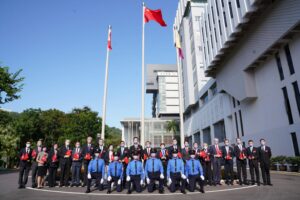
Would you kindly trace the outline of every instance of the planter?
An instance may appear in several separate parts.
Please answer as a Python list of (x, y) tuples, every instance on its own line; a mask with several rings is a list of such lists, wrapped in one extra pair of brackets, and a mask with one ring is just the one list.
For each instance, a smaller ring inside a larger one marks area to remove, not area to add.
[(299, 170), (299, 166), (295, 165), (292, 165), (289, 167), (291, 172), (298, 172)]
[(277, 168), (276, 164), (272, 164), (271, 166), (271, 170), (277, 170)]
[(279, 171), (287, 171), (287, 166), (285, 165), (280, 165), (279, 167)]

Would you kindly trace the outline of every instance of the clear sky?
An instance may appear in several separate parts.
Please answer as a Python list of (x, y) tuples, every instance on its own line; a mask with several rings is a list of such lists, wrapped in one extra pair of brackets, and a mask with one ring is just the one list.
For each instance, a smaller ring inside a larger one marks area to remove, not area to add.
[[(21, 74), (26, 77), (24, 89), (21, 94), (22, 98), (11, 103), (6, 104), (2, 107), (9, 110), (20, 112), (28, 108), (40, 108), (45, 109), (56, 108), (68, 112), (75, 107), (88, 106), (102, 115), (102, 103), (105, 67), (107, 32), (108, 25), (112, 24), (112, 48), (110, 59), (107, 104), (107, 125), (121, 127), (120, 122), (124, 117), (140, 117), (141, 109), (141, 60), (142, 0), (30, 0), (0, 0), (0, 64), (9, 66), (12, 72), (21, 68), (25, 71)], [(168, 27), (164, 28), (153, 22), (146, 24), (145, 47), (145, 64), (176, 64), (176, 51), (173, 45), (172, 25), (174, 21), (178, 0), (145, 0), (146, 6), (153, 9), (161, 8)], [(146, 94), (146, 117), (151, 117), (151, 107), (152, 95)]]

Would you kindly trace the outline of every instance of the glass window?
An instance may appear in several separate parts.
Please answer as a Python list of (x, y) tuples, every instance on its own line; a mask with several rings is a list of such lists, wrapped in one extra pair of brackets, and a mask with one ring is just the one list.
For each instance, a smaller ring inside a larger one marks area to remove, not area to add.
[(288, 116), (289, 124), (293, 124), (293, 119), (291, 110), (290, 103), (287, 91), (287, 88), (285, 87), (282, 88), (283, 93), (285, 106), (286, 110)]
[(288, 64), (290, 72), (291, 75), (295, 73), (294, 67), (290, 51), (289, 45), (287, 44), (284, 48), (287, 59)]

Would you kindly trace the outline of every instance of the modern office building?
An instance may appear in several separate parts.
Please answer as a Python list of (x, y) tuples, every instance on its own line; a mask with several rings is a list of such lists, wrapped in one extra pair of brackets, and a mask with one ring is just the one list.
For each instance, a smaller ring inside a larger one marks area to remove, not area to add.
[[(273, 150), (274, 155), (299, 155), (300, 119), (300, 95), (299, 90), (300, 66), (300, 57), (296, 55), (300, 50), (300, 1), (296, 0), (230, 0), (190, 1), (180, 0), (174, 24), (180, 34), (182, 43), (186, 43), (190, 29), (183, 25), (188, 22), (198, 24), (200, 32), (200, 42), (199, 51), (202, 56), (203, 69), (200, 66), (200, 72), (204, 75), (212, 78), (203, 86), (198, 88), (197, 98), (195, 102), (190, 101), (189, 95), (190, 91), (185, 85), (186, 80), (192, 80), (193, 76), (187, 73), (194, 68), (184, 62), (178, 63), (182, 70), (185, 108), (184, 114), (185, 118), (184, 123), (186, 137), (193, 141), (203, 142), (212, 141), (213, 137), (229, 138), (232, 143), (237, 136), (246, 141), (253, 138), (257, 146), (260, 138), (265, 138)], [(182, 45), (183, 51), (186, 55), (186, 60), (191, 60), (187, 55), (191, 55), (190, 46)], [(194, 7), (201, 7), (201, 11), (192, 12)]]
[[(173, 133), (167, 131), (167, 122), (171, 120), (179, 121), (179, 101), (178, 80), (177, 67), (176, 65), (158, 64), (149, 64), (147, 66), (146, 89), (146, 93), (153, 94), (152, 105), (152, 118), (145, 118), (145, 132), (144, 141), (150, 141), (154, 147), (159, 147), (161, 142), (163, 142), (167, 145), (171, 145), (173, 137), (179, 138), (179, 133)], [(126, 118), (121, 121), (122, 129), (122, 140), (124, 140), (128, 146), (132, 144), (134, 137), (140, 137), (140, 118)]]

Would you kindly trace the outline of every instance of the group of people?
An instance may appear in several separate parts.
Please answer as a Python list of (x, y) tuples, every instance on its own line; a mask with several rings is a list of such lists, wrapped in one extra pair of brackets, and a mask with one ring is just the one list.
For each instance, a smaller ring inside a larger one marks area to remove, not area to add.
[[(107, 188), (107, 193), (111, 193), (114, 185), (116, 186), (116, 191), (120, 192), (126, 187), (128, 195), (134, 190), (139, 193), (143, 190), (145, 184), (148, 192), (152, 192), (158, 188), (159, 193), (164, 193), (164, 187), (168, 185), (170, 192), (174, 192), (179, 189), (184, 195), (187, 189), (193, 193), (199, 184), (199, 191), (204, 193), (204, 185), (221, 185), (221, 166), (224, 165), (224, 176), (225, 184), (229, 185), (233, 185), (234, 181), (234, 159), (236, 164), (238, 183), (241, 185), (255, 184), (260, 185), (260, 168), (264, 185), (271, 185), (270, 172), (271, 147), (266, 146), (264, 139), (260, 139), (260, 147), (255, 147), (252, 140), (248, 140), (248, 147), (244, 146), (240, 138), (236, 138), (236, 145), (230, 145), (228, 139), (224, 139), (224, 146), (220, 146), (217, 138), (214, 139), (214, 144), (210, 145), (204, 143), (200, 149), (196, 142), (190, 147), (188, 141), (184, 141), (184, 147), (180, 148), (177, 143), (177, 139), (173, 139), (171, 146), (167, 148), (164, 143), (161, 143), (160, 148), (156, 149), (151, 146), (151, 142), (147, 141), (144, 149), (139, 143), (139, 138), (135, 137), (132, 146), (126, 147), (124, 141), (121, 141), (119, 148), (114, 149), (113, 145), (109, 145), (107, 149), (104, 144), (104, 140), (99, 138), (97, 146), (92, 143), (92, 137), (88, 137), (85, 145), (81, 146), (80, 142), (76, 142), (73, 149), (70, 145), (70, 140), (66, 140), (64, 145), (58, 148), (58, 144), (54, 144), (49, 152), (46, 147), (42, 145), (42, 140), (38, 140), (36, 148), (32, 149), (29, 140), (25, 147), (21, 149), (19, 155), (20, 160), (19, 169), (19, 188), (25, 188), (28, 179), (29, 171), (32, 170), (32, 187), (43, 188), (45, 184), (45, 178), (47, 174), (48, 187), (56, 187), (56, 178), (59, 173), (60, 180), (59, 187), (76, 186), (87, 187), (86, 194), (91, 192), (92, 179), (95, 179), (95, 185), (100, 191), (104, 189), (104, 184)], [(249, 183), (247, 179), (247, 163), (250, 169), (251, 182)], [(68, 183), (71, 177), (71, 184)]]

